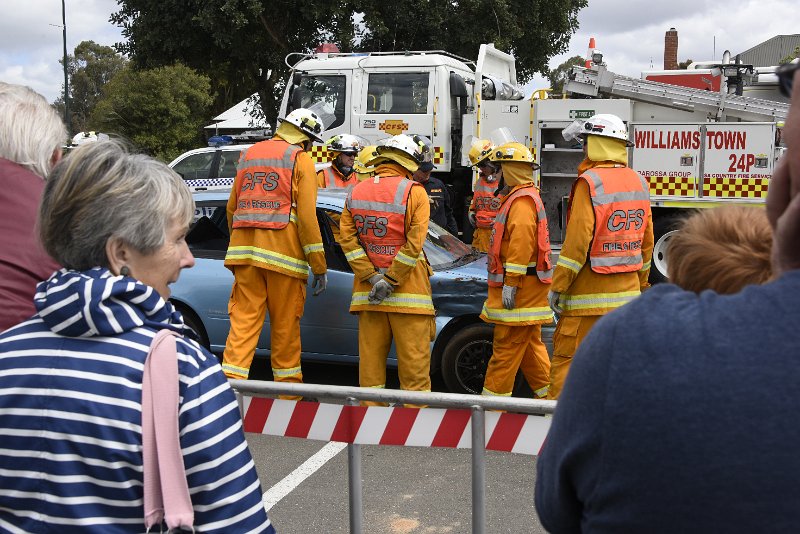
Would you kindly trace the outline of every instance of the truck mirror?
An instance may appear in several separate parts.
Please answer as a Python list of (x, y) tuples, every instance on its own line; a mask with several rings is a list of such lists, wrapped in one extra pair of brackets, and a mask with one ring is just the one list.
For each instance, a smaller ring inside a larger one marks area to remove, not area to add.
[(450, 78), (449, 82), (450, 90), (450, 95), (454, 97), (467, 97), (468, 93), (465, 81), (460, 75), (454, 72), (450, 72)]

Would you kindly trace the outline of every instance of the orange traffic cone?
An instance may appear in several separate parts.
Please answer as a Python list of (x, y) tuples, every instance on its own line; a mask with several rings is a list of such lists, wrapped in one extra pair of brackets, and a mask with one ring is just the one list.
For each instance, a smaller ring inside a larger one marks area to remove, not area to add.
[(591, 68), (592, 64), (592, 53), (596, 46), (594, 37), (590, 37), (589, 44), (585, 64), (585, 68)]

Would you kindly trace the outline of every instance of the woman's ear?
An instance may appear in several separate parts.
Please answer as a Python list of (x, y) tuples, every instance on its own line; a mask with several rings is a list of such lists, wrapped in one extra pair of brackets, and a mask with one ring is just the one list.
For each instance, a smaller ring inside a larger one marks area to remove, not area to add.
[(113, 236), (107, 240), (105, 248), (109, 269), (115, 275), (120, 275), (120, 272), (123, 266), (127, 266), (130, 260), (130, 255), (128, 249), (128, 247), (121, 238)]

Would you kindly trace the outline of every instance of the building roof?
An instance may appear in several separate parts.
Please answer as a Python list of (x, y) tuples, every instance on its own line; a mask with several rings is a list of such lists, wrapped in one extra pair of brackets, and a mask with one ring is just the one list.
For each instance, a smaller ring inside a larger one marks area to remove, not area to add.
[(751, 48), (739, 54), (742, 63), (761, 67), (778, 65), (780, 61), (794, 52), (795, 48), (800, 47), (800, 34), (794, 34), (790, 35), (778, 35)]
[(257, 93), (243, 100), (227, 110), (213, 118), (215, 122), (205, 127), (206, 130), (223, 130), (238, 129), (242, 130), (268, 128), (270, 127), (269, 123), (263, 119), (259, 121), (251, 117), (250, 113), (257, 101)]

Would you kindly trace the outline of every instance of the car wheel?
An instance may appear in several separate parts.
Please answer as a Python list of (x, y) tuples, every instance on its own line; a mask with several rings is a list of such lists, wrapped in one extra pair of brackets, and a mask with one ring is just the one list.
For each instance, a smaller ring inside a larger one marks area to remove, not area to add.
[(201, 321), (193, 311), (183, 306), (175, 306), (182, 315), (185, 324), (197, 334), (197, 338), (201, 345), (208, 350), (210, 350), (210, 345), (206, 331)]
[(443, 378), (448, 390), (455, 393), (481, 394), (487, 367), (493, 351), (493, 326), (481, 323), (479, 324), (472, 324), (455, 333), (448, 342), (443, 352), (441, 369)]

